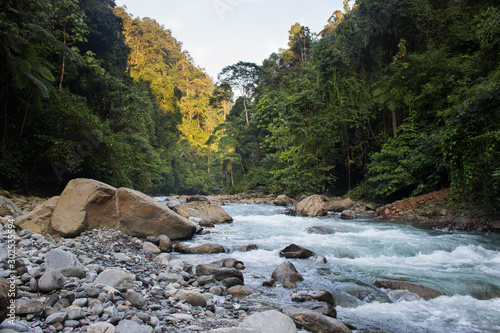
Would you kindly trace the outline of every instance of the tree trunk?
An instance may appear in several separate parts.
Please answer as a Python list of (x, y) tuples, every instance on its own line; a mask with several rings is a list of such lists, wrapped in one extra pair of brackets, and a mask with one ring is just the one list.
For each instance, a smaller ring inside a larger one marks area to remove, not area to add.
[[(59, 85), (59, 91), (63, 90), (62, 89), (62, 86), (64, 74), (65, 68), (65, 53), (63, 50), (62, 55), (62, 60), (61, 73)], [(63, 27), (63, 42), (65, 46), (66, 44), (66, 40), (65, 27)]]
[(243, 97), (244, 101), (244, 107), (246, 116), (246, 120), (247, 124), (249, 124), (248, 109), (247, 111), (246, 103), (246, 99), (247, 98)]
[(398, 137), (397, 122), (397, 114), (396, 110), (392, 110), (394, 111), (391, 111), (392, 119), (393, 135), (395, 139), (396, 138)]

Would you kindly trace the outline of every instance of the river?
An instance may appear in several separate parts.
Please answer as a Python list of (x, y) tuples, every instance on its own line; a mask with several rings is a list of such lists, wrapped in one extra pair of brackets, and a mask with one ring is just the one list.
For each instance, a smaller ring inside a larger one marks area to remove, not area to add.
[[(229, 204), (223, 207), (234, 219), (234, 223), (219, 225), (211, 229), (211, 234), (195, 236), (194, 242), (212, 242), (224, 245), (231, 253), (214, 255), (193, 255), (188, 262), (195, 264), (230, 257), (244, 261), (246, 268), (244, 272), (245, 284), (264, 292), (247, 298), (250, 305), (268, 308), (277, 308), (294, 303), (290, 299), (291, 290), (280, 287), (262, 287), (262, 282), (270, 277), (273, 270), (286, 259), (279, 257), (279, 250), (292, 243), (305, 247), (326, 258), (326, 263), (308, 259), (295, 259), (291, 260), (305, 280), (298, 283), (298, 289), (319, 289), (331, 291), (337, 303), (338, 318), (357, 326), (360, 330), (394, 332), (500, 332), (500, 238), (498, 234), (448, 232), (425, 229), (406, 224), (387, 223), (372, 220), (367, 216), (354, 220), (341, 220), (338, 216), (314, 218), (282, 215), (283, 208), (269, 205)], [(378, 289), (372, 285), (376, 278), (398, 279), (416, 283), (439, 290), (446, 295), (427, 301), (419, 298), (412, 294)], [(314, 226), (326, 226), (334, 229), (336, 233), (324, 235), (307, 233), (307, 229)], [(235, 251), (240, 245), (256, 244), (260, 249), (248, 252)]]

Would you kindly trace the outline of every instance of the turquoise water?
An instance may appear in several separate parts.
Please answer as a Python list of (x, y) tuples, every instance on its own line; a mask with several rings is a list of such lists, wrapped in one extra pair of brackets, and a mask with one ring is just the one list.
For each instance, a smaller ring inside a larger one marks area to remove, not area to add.
[[(261, 294), (251, 296), (248, 300), (252, 304), (267, 307), (279, 307), (291, 303), (290, 294), (293, 290), (280, 287), (268, 288), (260, 287), (263, 281), (270, 278), (272, 271), (286, 259), (279, 257), (279, 250), (292, 243), (305, 247), (326, 258), (326, 263), (308, 259), (297, 259), (291, 260), (305, 279), (297, 285), (299, 289), (324, 289), (333, 293), (337, 302), (338, 317), (363, 329), (391, 332), (500, 332), (500, 234), (488, 234), (448, 232), (423, 229), (411, 225), (379, 222), (371, 220), (367, 217), (349, 221), (342, 220), (337, 216), (316, 218), (287, 216), (282, 214), (283, 208), (266, 205), (230, 204), (223, 207), (234, 219), (234, 223), (215, 226), (208, 235), (196, 236), (194, 242), (214, 242), (224, 245), (231, 253), (206, 256), (192, 256), (189, 261), (195, 263), (216, 260), (223, 257), (233, 257), (245, 263), (245, 284), (261, 290)], [(442, 291), (445, 295), (426, 302), (413, 294), (377, 289), (372, 285), (376, 278), (398, 279), (416, 283)], [(335, 234), (323, 235), (307, 233), (306, 229), (312, 226), (328, 226), (336, 230)], [(257, 244), (260, 250), (246, 252), (235, 251), (240, 245)]]

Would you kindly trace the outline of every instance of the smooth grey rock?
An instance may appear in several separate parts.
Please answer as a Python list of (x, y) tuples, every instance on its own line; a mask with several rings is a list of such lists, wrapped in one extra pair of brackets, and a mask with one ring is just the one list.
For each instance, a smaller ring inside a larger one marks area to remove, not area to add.
[(324, 332), (347, 333), (351, 333), (351, 330), (344, 324), (340, 321), (330, 317), (324, 315), (319, 312), (294, 305), (290, 305), (283, 308), (283, 313), (291, 317), (295, 323), (295, 324), (299, 325), (312, 332)]
[(24, 315), (38, 313), (44, 310), (44, 305), (41, 300), (27, 299), (16, 299), (15, 303), (16, 307), (16, 314), (19, 315)]
[(114, 258), (121, 261), (130, 263), (134, 263), (134, 260), (128, 256), (122, 253), (115, 253), (114, 256)]
[(161, 252), (161, 250), (154, 244), (150, 242), (146, 241), (143, 244), (143, 250), (144, 250), (151, 253), (156, 254), (160, 254)]
[(48, 292), (50, 292), (61, 288), (64, 287), (65, 281), (65, 279), (63, 275), (57, 271), (48, 271), (43, 274), (38, 281), (38, 288), (43, 291)]
[(356, 219), (357, 217), (357, 215), (355, 211), (351, 210), (343, 210), (341, 214), (341, 219), (347, 220)]
[(132, 306), (139, 309), (143, 307), (145, 303), (145, 301), (144, 297), (140, 294), (136, 292), (132, 292), (127, 295), (126, 300), (131, 303)]
[(85, 269), (74, 254), (65, 251), (59, 250), (54, 250), (46, 253), (45, 258), (45, 265), (48, 270), (53, 270), (58, 271), (62, 274), (67, 277), (72, 277), (85, 278), (86, 276)]
[(115, 333), (115, 328), (112, 324), (104, 322), (99, 322), (89, 325), (89, 327), (87, 329), (87, 333)]
[(126, 281), (135, 281), (135, 276), (126, 271), (118, 268), (107, 268), (102, 272), (98, 275), (94, 282), (95, 286), (101, 284), (113, 287), (118, 287)]
[(136, 322), (132, 320), (121, 320), (118, 325), (115, 329), (115, 333), (150, 333), (153, 331), (152, 327), (144, 325), (141, 325)]
[(68, 317), (68, 313), (64, 312), (57, 312), (50, 315), (45, 319), (45, 323), (48, 324), (53, 324), (57, 322), (61, 323), (65, 321)]
[(256, 329), (264, 333), (293, 333), (297, 332), (296, 326), (292, 319), (288, 316), (278, 311), (274, 310), (270, 310), (264, 312), (256, 313), (251, 315), (245, 319), (243, 321), (239, 326), (241, 328), (245, 328)]

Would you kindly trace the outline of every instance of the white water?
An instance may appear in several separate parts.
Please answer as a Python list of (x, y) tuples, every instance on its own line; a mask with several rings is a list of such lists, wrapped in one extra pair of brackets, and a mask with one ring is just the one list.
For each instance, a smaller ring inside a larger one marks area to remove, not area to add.
[[(345, 221), (335, 217), (310, 218), (281, 215), (282, 208), (264, 205), (232, 204), (223, 207), (234, 219), (234, 223), (215, 226), (211, 234), (195, 237), (194, 242), (214, 242), (224, 245), (232, 253), (191, 257), (189, 262), (198, 263), (216, 260), (225, 257), (231, 257), (244, 261), (246, 268), (244, 272), (245, 284), (264, 291), (261, 295), (250, 296), (249, 302), (254, 305), (278, 308), (286, 304), (292, 304), (290, 297), (292, 290), (279, 287), (269, 288), (260, 286), (263, 281), (270, 278), (272, 271), (286, 259), (279, 257), (279, 251), (287, 245), (294, 243), (314, 251), (317, 255), (326, 257), (328, 263), (319, 263), (313, 260), (296, 259), (291, 260), (304, 277), (304, 281), (297, 284), (299, 289), (322, 289), (332, 292), (337, 302), (338, 317), (362, 329), (390, 332), (500, 332), (500, 236), (496, 234), (457, 233), (421, 229), (405, 224), (384, 223), (362, 218), (354, 221)], [(398, 279), (416, 283), (439, 290), (446, 295), (429, 301), (422, 300), (413, 294), (377, 289), (372, 285), (376, 278)], [(337, 233), (328, 235), (308, 234), (305, 229), (312, 226), (331, 226)], [(260, 250), (246, 252), (234, 251), (238, 246), (256, 243)], [(350, 295), (354, 290), (363, 295), (361, 300)]]

